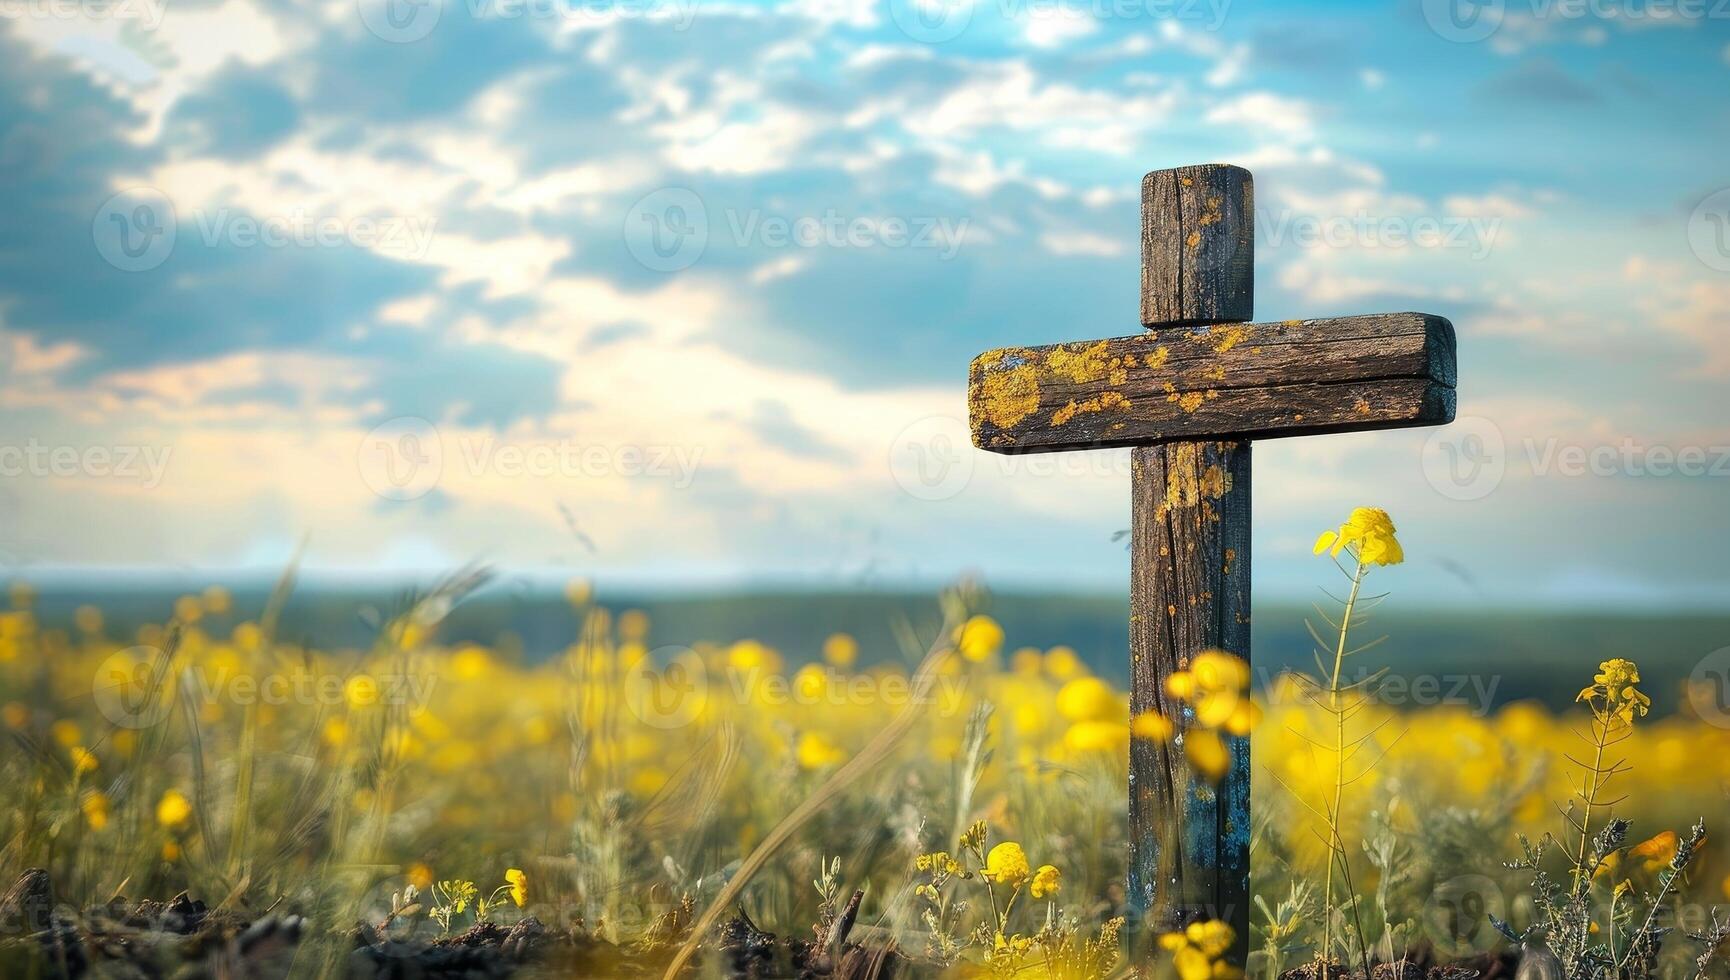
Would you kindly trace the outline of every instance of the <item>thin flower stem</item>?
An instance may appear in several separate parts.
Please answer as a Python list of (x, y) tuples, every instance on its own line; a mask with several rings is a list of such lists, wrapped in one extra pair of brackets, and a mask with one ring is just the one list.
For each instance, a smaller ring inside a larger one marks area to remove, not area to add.
[[(1324, 899), (1332, 907), (1334, 892), (1334, 874), (1336, 861), (1341, 865), (1342, 875), (1345, 871), (1346, 854), (1340, 829), (1345, 778), (1346, 732), (1346, 717), (1341, 705), (1341, 678), (1353, 613), (1358, 600), (1368, 565), (1360, 557), (1352, 577), (1351, 591), (1346, 601), (1334, 654), (1334, 663), (1329, 682), (1329, 704), (1336, 721), (1335, 757), (1336, 761), (1334, 792), (1330, 815), (1331, 848), (1336, 859), (1328, 861)], [(1329, 960), (1333, 943), (1333, 918), (1331, 914), (1324, 917), (1324, 939), (1320, 969), (1322, 980), (1327, 980)], [(1366, 948), (1363, 952), (1366, 958), (1365, 973), (1369, 974)], [(1364, 945), (1359, 924), (1360, 948)], [(1356, 922), (1355, 907), (1352, 915)]]
[(1580, 825), (1581, 839), (1576, 863), (1576, 873), (1583, 878), (1585, 888), (1589, 888), (1591, 880), (1598, 870), (1595, 866), (1589, 869), (1585, 867), (1587, 853), (1590, 845), (1590, 824), (1598, 793), (1602, 790), (1604, 781), (1602, 765), (1608, 729), (1607, 716), (1601, 716), (1594, 710), (1593, 742), (1595, 751), (1593, 763), (1585, 778), (1582, 797), (1585, 803), (1585, 813)]

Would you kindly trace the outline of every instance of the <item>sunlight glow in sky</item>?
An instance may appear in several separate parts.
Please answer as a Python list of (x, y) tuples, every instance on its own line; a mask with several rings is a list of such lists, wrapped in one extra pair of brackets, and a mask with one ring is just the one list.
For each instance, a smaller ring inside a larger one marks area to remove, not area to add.
[(469, 560), (667, 585), (763, 580), (838, 587), (936, 582), (968, 569), (1001, 584), (1116, 591), (1127, 580), (1128, 465), (1124, 452), (1005, 459), (967, 448), (963, 397), (968, 360), (981, 349), (1137, 333), (1138, 178), (1149, 169), (1217, 160), (1256, 174), (1259, 320), (1416, 309), (1451, 317), (1460, 335), (1460, 423), (1442, 435), (1416, 430), (1258, 443), (1255, 492), (1258, 589), (1299, 596), (1327, 578), (1308, 543), (1360, 503), (1389, 509), (1412, 557), (1395, 587), (1433, 602), (1699, 604), (1730, 598), (1730, 396), (1730, 8), (1723, 4), (1433, 0), (1387, 4), (1266, 0), (821, 0), (769, 4), (696, 0), (222, 0), (9, 0), (0, 11), (0, 153), (7, 219), (0, 224), (0, 556), (11, 571), (90, 568), (266, 569), (285, 561), (304, 532), (315, 569), (436, 571)]

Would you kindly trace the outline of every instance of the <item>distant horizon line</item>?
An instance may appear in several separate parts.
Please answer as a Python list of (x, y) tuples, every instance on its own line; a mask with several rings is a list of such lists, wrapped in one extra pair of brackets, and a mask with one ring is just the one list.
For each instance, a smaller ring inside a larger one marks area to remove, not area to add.
[[(503, 584), (553, 592), (574, 580), (588, 580), (608, 603), (607, 592), (618, 598), (697, 599), (732, 596), (825, 595), (932, 596), (966, 578), (976, 581), (997, 596), (1056, 596), (1128, 602), (1127, 580), (1058, 586), (1032, 582), (1016, 576), (991, 577), (980, 573), (947, 577), (904, 576), (871, 580), (793, 572), (746, 574), (730, 571), (678, 576), (649, 572), (581, 571), (557, 566), (512, 567), (496, 563), (497, 577), (475, 595), (482, 596)], [(191, 567), (175, 565), (56, 565), (6, 568), (5, 580), (63, 593), (74, 588), (196, 591), (213, 585), (242, 590), (269, 590), (281, 577), (284, 568), (264, 566)], [(1437, 597), (1433, 594), (1406, 593), (1400, 604), (1406, 612), (1437, 612), (1472, 610), (1489, 612), (1608, 613), (1619, 615), (1727, 615), (1723, 602), (1706, 597), (1676, 597), (1666, 603), (1595, 595), (1495, 600), (1478, 597)], [(436, 581), (467, 565), (458, 563), (427, 570), (362, 566), (301, 566), (296, 573), (296, 589), (400, 588), (406, 584)], [(1257, 597), (1274, 605), (1303, 604), (1314, 600), (1314, 591), (1296, 592), (1282, 589)]]

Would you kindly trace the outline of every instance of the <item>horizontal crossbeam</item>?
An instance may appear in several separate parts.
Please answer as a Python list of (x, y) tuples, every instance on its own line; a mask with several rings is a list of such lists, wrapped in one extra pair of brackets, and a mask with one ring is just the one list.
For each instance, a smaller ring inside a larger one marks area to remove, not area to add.
[(970, 370), (969, 411), (974, 443), (980, 448), (1002, 453), (1028, 453), (1155, 444), (1175, 440), (1244, 440), (1447, 423), (1455, 416), (1455, 337), (1449, 320), (1417, 312), (1326, 319), (1159, 329), (1131, 337), (989, 351), (974, 359)]

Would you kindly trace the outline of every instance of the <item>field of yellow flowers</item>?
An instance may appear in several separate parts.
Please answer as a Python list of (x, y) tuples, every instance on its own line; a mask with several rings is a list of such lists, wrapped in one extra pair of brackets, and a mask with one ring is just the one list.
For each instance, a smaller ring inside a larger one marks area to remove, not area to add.
[[(767, 934), (807, 937), (806, 976), (847, 940), (959, 975), (1123, 976), (1126, 750), (1132, 737), (1169, 737), (1159, 719), (1128, 717), (1126, 693), (1091, 673), (1072, 650), (1021, 648), (979, 609), (985, 597), (965, 586), (943, 596), (944, 626), (891, 649), (864, 649), (843, 633), (810, 650), (776, 650), (749, 639), (661, 649), (645, 614), (605, 608), (582, 582), (568, 588), (573, 630), (563, 654), (532, 666), (489, 646), (440, 642), (440, 621), (480, 579), (470, 574), (404, 601), (367, 649), (311, 650), (275, 635), (285, 589), (263, 608), (239, 609), (220, 587), (182, 598), (164, 621), (119, 637), (90, 606), (65, 623), (39, 621), (28, 586), (17, 585), (0, 620), (0, 887), (11, 883), (0, 961), (8, 975), (58, 958), (98, 964), (142, 955), (141, 899), (152, 929), (175, 915), (232, 923), (218, 948), (174, 955), (245, 957), (250, 937), (288, 975), (352, 975), (363, 950), (375, 967), (455, 937), (491, 933), (503, 959), (487, 970), (536, 961), (565, 975), (659, 976), (693, 931), (717, 922), (727, 939), (691, 961), (700, 974), (754, 975), (739, 958), (771, 957)], [(1491, 712), (1354, 703), (1352, 781), (1343, 787), (1327, 750), (1339, 718), (1299, 680), (1286, 677), (1220, 715), (1222, 726), (1254, 731), (1254, 894), (1249, 974), (1268, 977), (1315, 962), (1471, 960), (1515, 948), (1491, 918), (1519, 937), (1546, 915), (1516, 835), (1578, 843), (1565, 808), (1580, 793), (1595, 704), (1565, 716), (1519, 702)], [(1711, 904), (1730, 893), (1730, 858), (1717, 846), (1730, 772), (1730, 730), (1696, 718), (1629, 716), (1586, 820), (1588, 836), (1617, 818), (1633, 822), (1625, 842), (1599, 860), (1584, 887), (1602, 896), (1652, 892), (1700, 816), (1709, 833), (1658, 899), (1680, 933), (1712, 930)], [(1157, 939), (1159, 968), (1191, 979), (1236, 977), (1217, 927)], [(47, 920), (19, 903), (30, 888), (53, 889)], [(72, 924), (108, 912), (107, 940)], [(1566, 680), (1587, 685), (1597, 665), (1565, 664)], [(1619, 928), (1614, 910), (1587, 927), (1593, 936)], [(293, 941), (262, 942), (261, 921)], [(515, 928), (531, 916), (544, 933)]]

